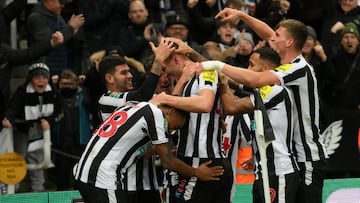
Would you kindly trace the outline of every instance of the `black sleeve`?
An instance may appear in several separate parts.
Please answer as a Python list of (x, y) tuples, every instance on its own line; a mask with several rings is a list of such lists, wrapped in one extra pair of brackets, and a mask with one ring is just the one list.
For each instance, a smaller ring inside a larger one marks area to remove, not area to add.
[(16, 90), (10, 101), (8, 106), (5, 112), (4, 118), (7, 118), (13, 126), (15, 122), (15, 119), (23, 119), (22, 111), (23, 112), (24, 112), (25, 100), (24, 101), (25, 93), (25, 87), (24, 85), (20, 85)]
[(3, 10), (4, 17), (8, 23), (9, 23), (19, 15), (23, 9), (25, 9), (27, 4), (27, 0), (14, 0), (6, 6)]
[(44, 55), (52, 49), (51, 44), (50, 46), (50, 41), (45, 41), (36, 44), (26, 49), (13, 49), (5, 44), (1, 44), (0, 46), (0, 50), (1, 54), (3, 54), (5, 62), (7, 62), (13, 65), (19, 65), (26, 64), (30, 62), (39, 58)]
[(127, 98), (128, 101), (134, 100), (135, 101), (148, 101), (152, 98), (158, 83), (158, 81), (160, 77), (150, 72), (142, 84), (139, 88), (139, 89), (132, 91), (129, 92)]

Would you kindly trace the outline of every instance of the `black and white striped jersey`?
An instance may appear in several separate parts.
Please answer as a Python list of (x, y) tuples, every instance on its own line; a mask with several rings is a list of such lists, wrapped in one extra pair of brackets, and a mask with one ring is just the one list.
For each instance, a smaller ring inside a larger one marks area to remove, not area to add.
[(231, 201), (235, 197), (236, 187), (236, 172), (237, 174), (236, 163), (237, 163), (239, 147), (242, 146), (248, 146), (248, 140), (250, 140), (252, 136), (251, 135), (252, 131), (250, 129), (250, 119), (248, 114), (239, 114), (237, 115), (226, 115), (224, 123), (225, 123), (226, 131), (222, 135), (222, 149), (225, 156), (230, 159), (233, 172), (234, 179), (234, 183), (231, 192)]
[(99, 188), (115, 190), (116, 189), (130, 189), (134, 183), (130, 183), (126, 175), (129, 169), (148, 149), (153, 144), (160, 144), (169, 142), (165, 135), (167, 124), (162, 111), (152, 104), (147, 102), (127, 102), (125, 105), (118, 108), (95, 130), (83, 153), (79, 162), (75, 178), (76, 179)]
[[(292, 114), (293, 110), (292, 102), (288, 92), (284, 87), (277, 85), (265, 86), (258, 89), (261, 96), (273, 130), (275, 138), (268, 146), (266, 150), (267, 164), (269, 174), (278, 175), (285, 175), (299, 170), (294, 153), (292, 149), (293, 145), (293, 126), (294, 118)], [(255, 155), (254, 157), (256, 178), (258, 178), (261, 173), (261, 162), (258, 147), (259, 145), (255, 135), (252, 140), (253, 150)], [(250, 97), (253, 103), (255, 98), (252, 94)]]
[(278, 67), (275, 73), (279, 78), (282, 85), (284, 85), (291, 90), (291, 94), (293, 99), (295, 109), (296, 119), (294, 130), (294, 139), (297, 159), (299, 162), (312, 161), (316, 161), (328, 158), (326, 151), (320, 137), (319, 128), (319, 101), (317, 83), (313, 68), (308, 64), (302, 55), (300, 55), (295, 59), (293, 60), (291, 64), (285, 64)]
[(198, 96), (200, 91), (204, 89), (212, 89), (216, 95), (212, 111), (208, 113), (199, 113), (191, 112), (189, 120), (185, 123), (184, 127), (180, 129), (177, 152), (177, 156), (181, 159), (185, 157), (200, 158), (225, 158), (221, 150), (221, 127), (220, 116), (221, 112), (220, 99), (218, 89), (219, 84), (218, 79), (218, 75), (216, 71), (203, 71), (199, 76), (191, 79), (186, 85), (183, 91), (183, 96), (187, 97), (194, 96)]
[(127, 97), (129, 93), (130, 92), (114, 92), (108, 91), (108, 92), (104, 94), (100, 97), (98, 102), (99, 104), (99, 110), (100, 120), (104, 121), (105, 119), (109, 117), (109, 116), (117, 107), (121, 106), (127, 102)]

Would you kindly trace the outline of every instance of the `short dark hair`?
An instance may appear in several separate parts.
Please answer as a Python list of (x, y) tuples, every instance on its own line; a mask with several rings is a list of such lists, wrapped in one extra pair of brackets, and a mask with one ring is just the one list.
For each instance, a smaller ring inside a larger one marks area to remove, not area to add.
[(59, 82), (62, 79), (68, 79), (73, 80), (78, 84), (80, 83), (79, 79), (77, 75), (73, 70), (69, 69), (64, 69), (60, 74)]
[(125, 58), (121, 56), (106, 56), (100, 61), (99, 66), (99, 71), (101, 78), (105, 85), (105, 75), (108, 74), (113, 74), (115, 71), (115, 67), (119, 65), (127, 64)]
[(277, 25), (276, 29), (277, 28), (280, 27), (284, 27), (292, 38), (295, 40), (295, 48), (299, 51), (301, 51), (307, 39), (308, 34), (306, 25), (303, 23), (297, 20), (291, 19), (287, 19), (282, 21)]
[(281, 65), (281, 59), (279, 54), (273, 49), (269, 47), (265, 46), (255, 50), (254, 51), (253, 53), (258, 53), (261, 60), (264, 60), (268, 62), (274, 66), (271, 68), (275, 68)]

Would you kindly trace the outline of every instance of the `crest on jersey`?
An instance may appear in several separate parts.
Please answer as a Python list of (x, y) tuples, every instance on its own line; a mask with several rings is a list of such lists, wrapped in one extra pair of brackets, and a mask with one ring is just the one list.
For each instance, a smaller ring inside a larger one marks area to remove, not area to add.
[(342, 137), (343, 125), (343, 120), (333, 121), (323, 132), (322, 135), (322, 140), (325, 146), (326, 152), (327, 150), (328, 155), (330, 155), (334, 154), (337, 148), (339, 147), (340, 143), (339, 143)]

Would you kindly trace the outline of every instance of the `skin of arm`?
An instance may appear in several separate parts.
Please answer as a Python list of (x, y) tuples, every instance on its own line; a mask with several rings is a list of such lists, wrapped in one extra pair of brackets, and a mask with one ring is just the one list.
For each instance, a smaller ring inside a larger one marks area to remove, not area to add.
[(261, 87), (267, 85), (273, 84), (277, 84), (280, 85), (280, 81), (279, 79), (275, 74), (270, 71), (256, 72), (246, 69), (240, 68), (227, 64), (225, 64), (222, 70), (222, 74), (223, 73), (230, 78), (235, 81), (250, 87)]
[(216, 15), (215, 18), (221, 18), (221, 21), (231, 20), (231, 21), (235, 22), (240, 19), (241, 20), (247, 24), (252, 30), (254, 30), (257, 35), (261, 38), (269, 42), (270, 43), (272, 38), (273, 39), (275, 35), (275, 31), (264, 22), (245, 13), (245, 12), (238, 10), (229, 8), (225, 8)]
[(200, 62), (208, 60), (207, 58), (203, 56), (199, 53), (193, 49), (186, 43), (179, 39), (171, 37), (167, 37), (166, 39), (176, 44), (177, 45), (177, 49), (175, 49), (175, 53), (178, 53), (188, 55), (191, 60), (198, 62)]
[(0, 50), (1, 49), (3, 49), (5, 53), (6, 53), (5, 58), (7, 62), (13, 65), (16, 65), (25, 64), (42, 56), (49, 52), (52, 48), (62, 44), (65, 41), (61, 32), (58, 31), (53, 34), (52, 35), (50, 41), (47, 42), (45, 41), (37, 43), (27, 49), (13, 49), (6, 45), (7, 44), (1, 44)]
[(194, 168), (186, 164), (182, 161), (174, 156), (169, 148), (167, 143), (162, 143), (164, 144), (155, 145), (155, 149), (156, 153), (158, 153), (162, 163), (163, 167), (176, 171), (181, 174), (187, 176), (195, 176), (204, 181), (217, 180), (219, 180), (218, 176), (222, 175), (224, 170), (223, 171), (222, 166), (218, 166), (208, 167), (209, 164), (211, 164), (211, 161), (206, 162), (202, 164), (197, 168)]
[(175, 43), (171, 41), (166, 38), (160, 37), (159, 40), (159, 45), (157, 48), (153, 42), (149, 42), (150, 45), (153, 52), (155, 56), (150, 72), (151, 72), (159, 76), (161, 75), (162, 65), (162, 64), (170, 55), (175, 49), (175, 48), (173, 44)]
[(221, 76), (220, 94), (221, 98), (221, 102), (224, 110), (226, 114), (235, 115), (235, 114), (246, 113), (253, 111), (254, 107), (250, 99), (250, 97), (237, 98), (229, 88), (227, 84), (226, 76)]
[(172, 92), (172, 95), (176, 95), (178, 96), (182, 95), (183, 90), (185, 86), (190, 79), (196, 75), (198, 75), (197, 70), (199, 70), (198, 68), (198, 64), (196, 63), (187, 63), (184, 67), (181, 76), (176, 83), (176, 84)]
[(169, 106), (180, 109), (185, 111), (192, 112), (206, 113), (211, 111), (213, 107), (213, 102), (215, 99), (215, 94), (212, 90), (208, 89), (204, 89), (200, 91), (198, 96), (184, 97), (168, 95), (166, 93), (162, 93), (156, 96), (159, 102), (159, 103), (168, 105)]

